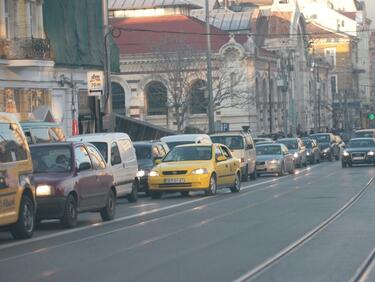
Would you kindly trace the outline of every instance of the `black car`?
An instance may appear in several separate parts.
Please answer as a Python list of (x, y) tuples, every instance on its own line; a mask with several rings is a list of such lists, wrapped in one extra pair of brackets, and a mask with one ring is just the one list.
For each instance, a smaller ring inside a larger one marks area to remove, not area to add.
[(136, 153), (137, 160), (138, 164), (138, 171), (137, 175), (140, 180), (139, 192), (144, 192), (148, 195), (148, 174), (155, 165), (155, 161), (163, 158), (169, 151), (169, 147), (165, 142), (157, 141), (144, 141), (140, 142), (135, 142), (133, 143)]
[(306, 146), (307, 156), (308, 162), (311, 164), (319, 163), (321, 158), (320, 155), (321, 154), (317, 141), (313, 139), (309, 138), (303, 138), (302, 140)]
[(348, 166), (350, 167), (355, 164), (362, 164), (375, 165), (375, 138), (353, 138), (348, 144), (347, 149), (343, 151), (342, 158), (342, 167), (344, 168)]
[(316, 133), (318, 134), (314, 134), (310, 135), (310, 137), (318, 142), (318, 145), (321, 152), (321, 159), (325, 159), (329, 161), (333, 161), (333, 159), (338, 160), (339, 160), (340, 156), (340, 148), (335, 137), (336, 136), (331, 133)]

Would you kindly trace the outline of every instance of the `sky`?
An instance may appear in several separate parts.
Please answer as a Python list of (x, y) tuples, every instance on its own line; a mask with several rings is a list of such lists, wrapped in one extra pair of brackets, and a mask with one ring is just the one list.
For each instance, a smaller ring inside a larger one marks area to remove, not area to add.
[(375, 28), (375, 1), (373, 0), (365, 0), (367, 9), (368, 16), (372, 21), (372, 28)]

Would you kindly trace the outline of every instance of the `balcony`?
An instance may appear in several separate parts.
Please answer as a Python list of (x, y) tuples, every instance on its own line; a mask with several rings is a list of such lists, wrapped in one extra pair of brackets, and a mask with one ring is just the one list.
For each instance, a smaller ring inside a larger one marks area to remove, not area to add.
[(0, 58), (7, 60), (51, 60), (51, 51), (50, 44), (49, 40), (45, 39), (35, 38), (16, 38), (11, 40), (4, 39), (0, 40)]

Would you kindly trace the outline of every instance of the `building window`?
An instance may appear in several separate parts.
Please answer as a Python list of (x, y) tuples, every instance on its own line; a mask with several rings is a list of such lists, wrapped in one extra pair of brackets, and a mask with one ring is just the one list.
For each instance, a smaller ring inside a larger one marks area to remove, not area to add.
[(207, 113), (208, 99), (207, 99), (205, 94), (206, 90), (206, 82), (202, 80), (197, 80), (191, 85), (190, 96), (191, 97), (190, 110), (191, 114), (203, 114)]
[(147, 114), (150, 115), (166, 115), (167, 113), (167, 90), (164, 84), (160, 83), (162, 82), (153, 81), (148, 84), (145, 91), (147, 104)]
[(4, 3), (4, 15), (3, 13), (4, 21), (4, 37), (6, 38), (10, 38), (10, 34), (9, 27), (10, 29), (9, 18), (9, 0), (4, 0), (3, 5)]
[(329, 63), (333, 66), (336, 66), (336, 48), (328, 48), (324, 49), (325, 58), (326, 58)]
[(121, 85), (117, 83), (113, 82), (111, 83), (112, 87), (112, 110), (116, 113), (121, 114), (125, 114), (125, 92)]
[(331, 76), (330, 77), (330, 85), (332, 97), (334, 97), (337, 93), (337, 75), (333, 75)]

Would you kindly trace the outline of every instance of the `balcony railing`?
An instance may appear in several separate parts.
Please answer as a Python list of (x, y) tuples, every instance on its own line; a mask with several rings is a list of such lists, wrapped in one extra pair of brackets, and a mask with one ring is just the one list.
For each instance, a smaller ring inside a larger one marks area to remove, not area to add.
[(44, 60), (51, 60), (51, 51), (50, 44), (49, 40), (45, 39), (35, 38), (17, 38), (9, 40), (6, 39), (0, 40), (0, 59), (21, 59)]

